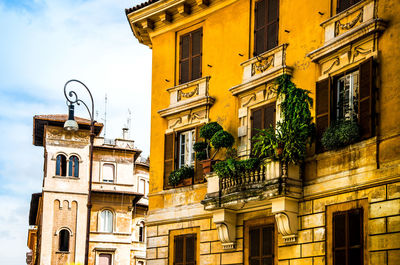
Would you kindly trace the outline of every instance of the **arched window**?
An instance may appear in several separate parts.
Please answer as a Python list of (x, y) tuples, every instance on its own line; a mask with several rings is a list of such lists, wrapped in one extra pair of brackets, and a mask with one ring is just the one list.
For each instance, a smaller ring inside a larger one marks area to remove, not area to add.
[(143, 221), (139, 223), (139, 242), (144, 242), (145, 240), (145, 225)]
[(63, 229), (59, 231), (59, 251), (69, 252), (69, 245), (70, 233), (67, 229)]
[(79, 160), (77, 156), (71, 156), (69, 160), (69, 174), (67, 175), (75, 177), (79, 177)]
[(109, 210), (103, 210), (100, 215), (100, 231), (103, 232), (109, 232), (109, 233), (113, 232), (113, 213)]
[(66, 157), (64, 155), (60, 154), (56, 156), (56, 175), (59, 176), (66, 176)]

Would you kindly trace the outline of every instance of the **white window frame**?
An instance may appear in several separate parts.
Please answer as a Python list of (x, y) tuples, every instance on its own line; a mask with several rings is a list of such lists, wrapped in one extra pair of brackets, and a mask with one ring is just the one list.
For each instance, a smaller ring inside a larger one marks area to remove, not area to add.
[[(337, 99), (335, 103), (336, 105), (336, 115), (337, 119), (342, 118), (346, 120), (353, 120), (353, 118), (358, 121), (358, 113), (357, 109), (358, 101), (359, 85), (360, 77), (359, 70), (356, 70), (343, 76), (338, 79), (336, 84), (337, 92), (336, 97)], [(341, 90), (343, 87), (348, 98), (348, 106), (346, 110), (346, 103), (343, 103), (342, 110), (339, 110), (339, 105)], [(340, 117), (340, 111), (343, 111), (343, 117)]]
[(193, 166), (195, 162), (195, 153), (193, 149), (193, 146), (195, 142), (195, 129), (191, 129), (189, 130), (180, 132), (178, 135), (178, 167), (180, 168), (184, 166)]
[[(110, 162), (103, 162), (101, 165), (101, 182), (108, 183), (115, 183), (117, 182), (117, 178), (116, 176), (117, 170), (116, 163)], [(104, 179), (105, 175), (104, 173), (105, 173), (104, 167), (109, 165), (112, 165), (113, 167), (113, 181), (107, 180)]]

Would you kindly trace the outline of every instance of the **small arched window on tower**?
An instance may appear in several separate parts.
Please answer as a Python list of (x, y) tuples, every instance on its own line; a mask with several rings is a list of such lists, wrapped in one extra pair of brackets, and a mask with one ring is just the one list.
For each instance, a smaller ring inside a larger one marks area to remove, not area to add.
[(142, 220), (139, 224), (139, 229), (138, 238), (139, 242), (144, 242), (145, 240), (145, 224)]
[(113, 231), (113, 213), (109, 210), (103, 210), (100, 214), (100, 231), (103, 232), (112, 233)]
[(59, 251), (67, 252), (69, 251), (69, 247), (70, 233), (67, 229), (63, 229), (59, 231)]
[(56, 156), (56, 175), (59, 176), (66, 176), (66, 157), (64, 155), (60, 154)]
[(79, 160), (77, 156), (71, 156), (69, 160), (69, 173), (68, 175), (72, 177), (79, 177)]

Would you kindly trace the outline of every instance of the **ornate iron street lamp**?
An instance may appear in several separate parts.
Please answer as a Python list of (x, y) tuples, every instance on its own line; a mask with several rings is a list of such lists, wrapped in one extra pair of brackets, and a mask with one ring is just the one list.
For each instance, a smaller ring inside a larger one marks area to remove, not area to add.
[[(68, 102), (69, 115), (68, 119), (65, 123), (63, 128), (69, 131), (77, 131), (79, 128), (77, 123), (74, 118), (74, 104), (79, 105), (82, 103), (86, 108), (89, 114), (90, 118), (90, 148), (89, 153), (90, 157), (89, 168), (89, 182), (88, 191), (87, 214), (86, 242), (85, 249), (85, 259), (84, 264), (88, 265), (89, 244), (90, 230), (90, 224), (92, 203), (91, 202), (92, 180), (93, 158), (93, 147), (95, 134), (94, 131), (94, 127), (95, 123), (94, 118), (94, 103), (92, 95), (89, 89), (85, 84), (78, 80), (73, 79), (66, 82), (64, 86), (64, 95)], [(90, 97), (91, 101), (91, 111), (85, 102), (80, 99), (75, 91), (71, 90), (67, 93), (67, 85), (72, 82), (76, 82), (82, 85), (87, 91)]]

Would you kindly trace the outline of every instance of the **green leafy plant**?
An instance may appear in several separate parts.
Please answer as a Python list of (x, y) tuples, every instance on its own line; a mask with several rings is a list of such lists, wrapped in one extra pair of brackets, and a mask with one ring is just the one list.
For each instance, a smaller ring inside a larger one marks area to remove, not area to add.
[(276, 90), (277, 98), (281, 99), (281, 111), (282, 121), (277, 121), (275, 129), (271, 127), (264, 130), (260, 130), (258, 134), (252, 138), (253, 144), (253, 154), (260, 158), (269, 158), (287, 163), (297, 163), (305, 159), (307, 144), (310, 142), (312, 133), (314, 129), (310, 109), (313, 103), (312, 98), (309, 96), (310, 92), (301, 88), (297, 88), (288, 75), (283, 75), (276, 80)]
[(258, 169), (260, 165), (260, 160), (257, 158), (251, 158), (244, 160), (237, 160), (233, 158), (226, 159), (228, 160), (217, 162), (213, 167), (214, 172), (220, 177), (222, 178), (226, 178), (232, 176), (236, 176), (246, 171), (249, 171)]
[[(228, 149), (232, 147), (234, 143), (234, 137), (228, 132), (223, 130), (222, 126), (215, 122), (211, 122), (204, 125), (200, 130), (200, 135), (205, 141), (199, 141), (194, 144), (194, 150), (196, 153), (196, 160), (202, 160), (213, 159), (221, 148), (226, 148)], [(212, 155), (211, 152), (212, 148), (214, 148), (214, 152)]]
[(173, 186), (175, 186), (179, 184), (182, 180), (188, 178), (192, 178), (194, 175), (194, 170), (193, 166), (184, 166), (171, 172), (169, 176), (169, 184)]
[(321, 141), (323, 146), (327, 150), (335, 150), (353, 143), (359, 140), (360, 137), (358, 124), (354, 121), (350, 120), (339, 120), (331, 125), (323, 134)]

